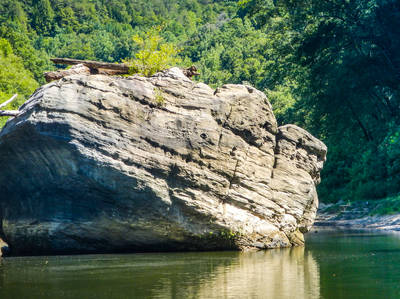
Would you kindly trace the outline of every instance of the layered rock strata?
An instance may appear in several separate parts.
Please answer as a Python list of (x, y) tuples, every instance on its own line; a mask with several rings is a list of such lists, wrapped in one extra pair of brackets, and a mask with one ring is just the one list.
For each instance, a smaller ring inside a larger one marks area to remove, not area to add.
[(327, 149), (323, 143), (304, 130), (292, 124), (278, 127), (269, 102), (263, 93), (249, 86), (229, 84), (215, 90), (205, 84), (191, 81), (176, 67), (149, 78), (138, 77), (113, 77), (101, 75), (74, 75), (46, 85), (37, 90), (21, 108), (21, 115), (9, 121), (0, 133), (0, 206), (1, 230), (13, 254), (22, 254), (186, 250), (243, 249), (250, 248), (262, 249), (304, 244), (303, 235), (313, 224), (318, 203), (316, 190)]

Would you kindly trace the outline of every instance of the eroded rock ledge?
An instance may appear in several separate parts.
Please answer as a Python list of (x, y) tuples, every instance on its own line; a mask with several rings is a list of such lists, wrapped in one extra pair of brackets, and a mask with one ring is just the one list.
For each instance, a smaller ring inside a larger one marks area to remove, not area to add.
[(269, 102), (263, 93), (249, 86), (229, 84), (215, 90), (204, 84), (190, 81), (177, 67), (148, 78), (135, 76), (126, 78), (97, 75), (74, 75), (46, 85), (37, 90), (21, 108), (21, 116), (9, 121), (0, 134), (0, 179), (2, 232), (13, 254), (71, 253), (96, 252), (273, 248), (304, 244), (303, 235), (313, 224), (318, 203), (316, 189), (326, 155), (326, 146), (303, 129), (293, 125), (278, 127)]

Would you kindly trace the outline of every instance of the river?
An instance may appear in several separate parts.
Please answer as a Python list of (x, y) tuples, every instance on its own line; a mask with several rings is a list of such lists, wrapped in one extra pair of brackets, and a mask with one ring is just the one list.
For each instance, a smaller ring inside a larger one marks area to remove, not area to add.
[(40, 257), (15, 257), (3, 259), (0, 268), (0, 299), (14, 299), (36, 298), (40, 299), (89, 298), (104, 299), (119, 298), (202, 298), (206, 299), (221, 298), (261, 298), (276, 299), (351, 298), (375, 298), (400, 298), (400, 234), (371, 232), (332, 231), (307, 234), (306, 247), (242, 253), (238, 252), (154, 253), (145, 254), (64, 256)]

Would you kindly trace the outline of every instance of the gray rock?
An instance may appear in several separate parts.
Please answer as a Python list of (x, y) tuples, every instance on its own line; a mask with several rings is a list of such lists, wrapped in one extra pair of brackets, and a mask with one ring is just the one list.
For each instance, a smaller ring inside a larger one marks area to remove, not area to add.
[(6, 256), (9, 252), (9, 248), (7, 243), (5, 242), (0, 238), (0, 259), (2, 256)]
[(173, 68), (149, 78), (137, 77), (112, 77), (100, 75), (74, 75), (46, 85), (37, 90), (21, 108), (21, 115), (9, 121), (0, 133), (0, 216), (2, 220), (2, 231), (14, 254), (183, 250), (241, 249), (285, 247), (304, 244), (303, 235), (313, 224), (318, 203), (316, 189), (327, 150), (324, 144), (302, 129), (292, 125), (278, 127), (269, 102), (263, 93), (249, 86), (229, 84), (215, 90), (202, 83), (193, 82), (184, 76), (179, 69)]

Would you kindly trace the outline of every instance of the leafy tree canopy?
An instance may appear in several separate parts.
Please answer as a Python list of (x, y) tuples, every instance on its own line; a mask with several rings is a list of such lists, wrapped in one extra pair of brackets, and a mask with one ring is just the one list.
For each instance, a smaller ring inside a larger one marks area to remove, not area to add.
[(146, 76), (150, 76), (157, 72), (176, 65), (182, 61), (178, 56), (179, 50), (173, 44), (165, 42), (160, 35), (161, 27), (153, 27), (141, 36), (138, 34), (133, 36), (133, 41), (139, 46), (139, 51), (135, 53), (135, 58), (124, 61), (130, 66), (130, 73), (133, 74), (138, 73)]
[[(33, 78), (32, 73), (25, 69), (21, 58), (15, 55), (9, 42), (5, 39), (0, 39), (0, 66), (7, 66), (5, 67), (0, 67), (0, 103), (2, 103), (9, 99), (14, 94), (19, 94), (18, 99), (4, 108), (7, 109), (16, 109), (23, 103), (25, 99), (29, 97), (38, 86), (38, 83)], [(0, 126), (3, 126), (6, 120), (3, 116), (0, 120)]]

